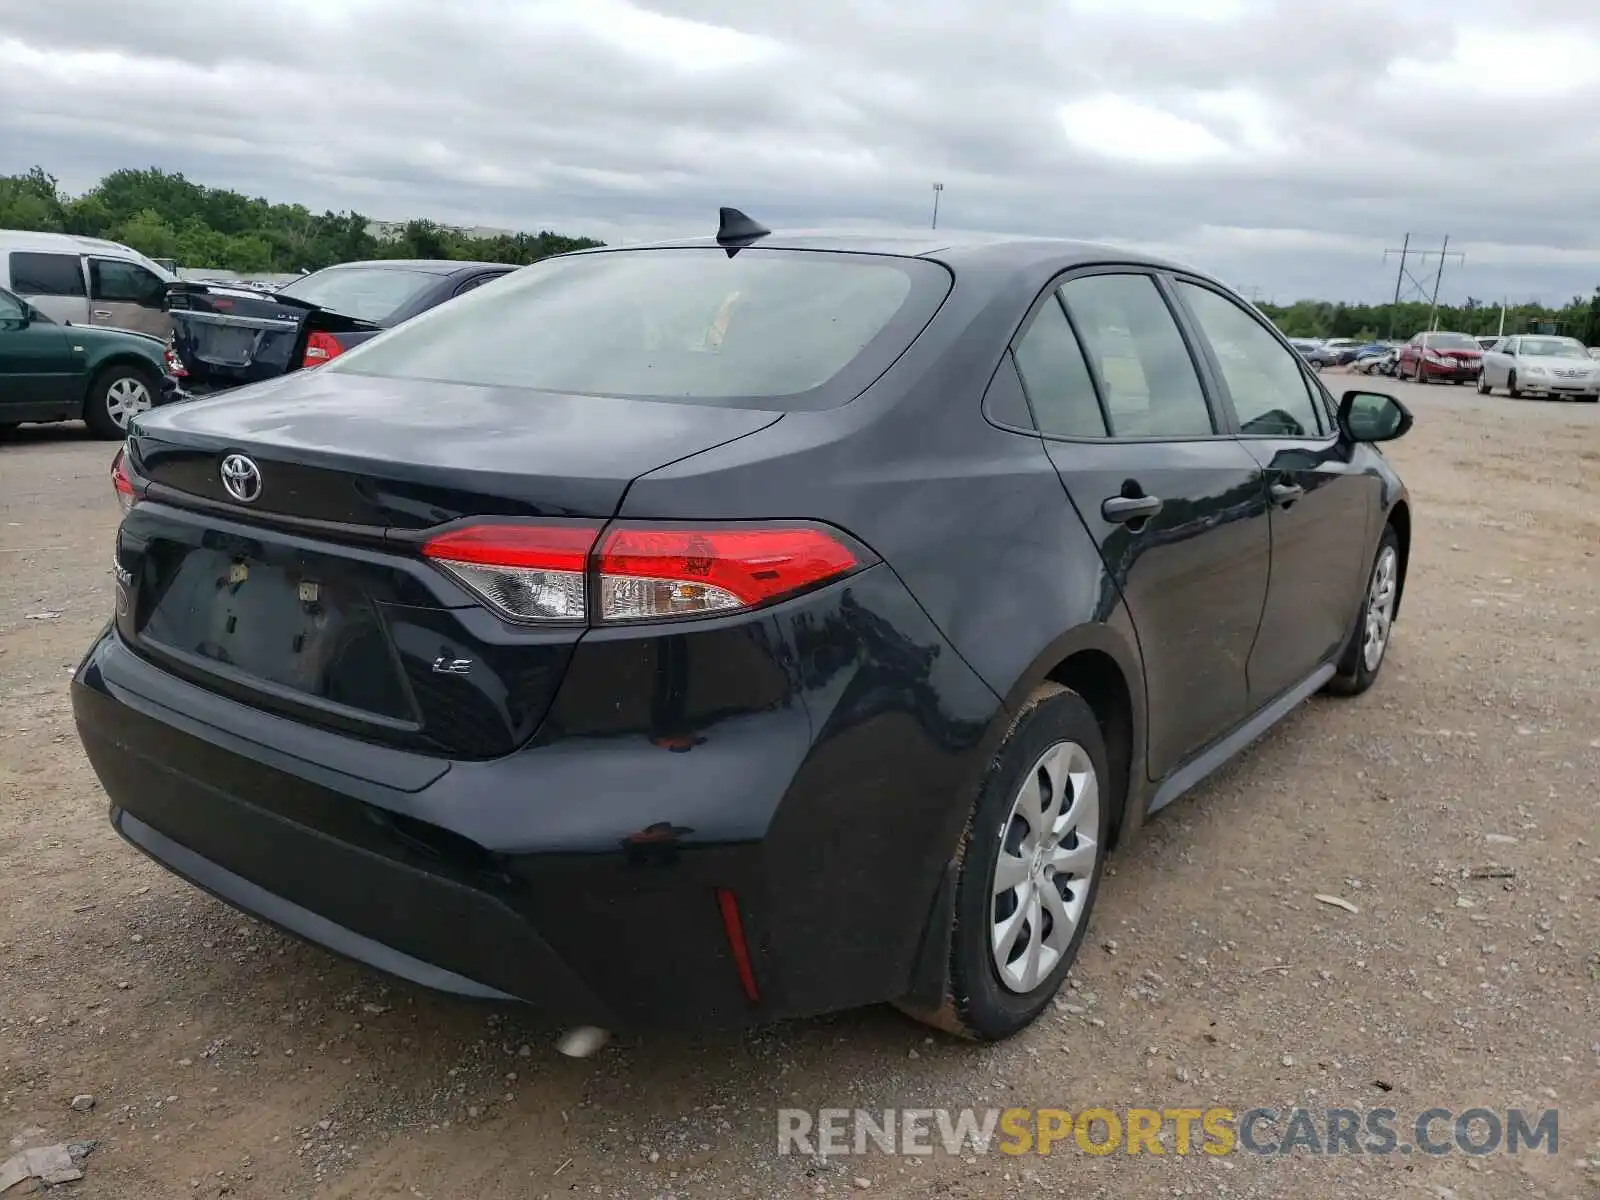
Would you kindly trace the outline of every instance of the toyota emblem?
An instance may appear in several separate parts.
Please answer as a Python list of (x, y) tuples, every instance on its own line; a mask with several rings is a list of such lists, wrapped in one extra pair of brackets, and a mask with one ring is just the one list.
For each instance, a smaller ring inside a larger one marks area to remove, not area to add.
[(224, 488), (232, 498), (242, 503), (251, 503), (258, 499), (262, 491), (263, 483), (261, 473), (256, 464), (247, 456), (235, 453), (227, 455), (222, 461), (220, 475)]

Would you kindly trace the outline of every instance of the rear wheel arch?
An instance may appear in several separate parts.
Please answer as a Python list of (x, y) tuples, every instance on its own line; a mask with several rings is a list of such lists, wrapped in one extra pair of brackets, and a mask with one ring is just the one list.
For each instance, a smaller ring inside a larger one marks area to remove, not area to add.
[(1033, 664), (1008, 690), (999, 723), (1006, 726), (1038, 686), (1051, 681), (1078, 693), (1094, 711), (1106, 742), (1109, 770), (1117, 792), (1110, 804), (1111, 849), (1116, 847), (1126, 823), (1130, 803), (1142, 777), (1146, 716), (1142, 665), (1131, 624), (1125, 632), (1112, 623), (1096, 622), (1073, 628), (1044, 648)]
[(1049, 671), (1046, 678), (1081, 696), (1094, 713), (1105, 743), (1108, 771), (1117, 789), (1110, 799), (1110, 847), (1116, 847), (1133, 781), (1135, 729), (1133, 693), (1118, 661), (1102, 649), (1077, 650)]
[[(1145, 705), (1142, 664), (1131, 625), (1125, 633), (1113, 623), (1093, 622), (1068, 630), (1039, 651), (1031, 667), (1016, 679), (1006, 693), (975, 758), (983, 764), (992, 763), (1010, 732), (1042, 686), (1054, 684), (1077, 693), (1095, 714), (1107, 746), (1108, 770), (1117, 793), (1108, 798), (1108, 852), (1116, 848), (1131, 816), (1140, 820), (1142, 773), (1145, 739)], [(922, 1020), (942, 1024), (936, 1015), (947, 993), (950, 942), (956, 886), (965, 841), (957, 845), (952, 834), (954, 850), (934, 895), (905, 996), (896, 1003)], [(976, 791), (963, 791), (967, 804), (976, 803)], [(960, 812), (963, 829), (971, 811)]]

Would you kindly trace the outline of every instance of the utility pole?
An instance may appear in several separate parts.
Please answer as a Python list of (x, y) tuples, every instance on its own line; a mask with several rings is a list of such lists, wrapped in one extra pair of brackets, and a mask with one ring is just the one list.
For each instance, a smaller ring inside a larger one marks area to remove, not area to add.
[[(1402, 247), (1399, 252), (1400, 256), (1399, 268), (1397, 275), (1393, 304), (1397, 306), (1399, 302), (1402, 284), (1406, 273), (1406, 261), (1409, 250), (1409, 231), (1404, 236)], [(1385, 257), (1391, 252), (1386, 250)], [(1391, 313), (1391, 325), (1393, 319)]]
[(933, 197), (932, 216), (930, 228), (937, 229), (937, 221), (940, 196), (945, 186), (940, 182), (934, 182), (932, 185)]
[[(1429, 331), (1431, 331), (1437, 315), (1437, 301), (1444, 261), (1448, 256), (1464, 262), (1465, 254), (1448, 250), (1449, 236), (1445, 235), (1441, 251), (1420, 250), (1414, 253), (1409, 250), (1410, 234), (1406, 233), (1400, 249), (1389, 248), (1384, 250), (1384, 262), (1393, 254), (1400, 256), (1389, 327), (1389, 337), (1393, 339), (1395, 332), (1394, 325), (1397, 307), (1404, 297), (1430, 303)], [(1408, 259), (1418, 259), (1424, 272), (1429, 257), (1438, 257), (1438, 262), (1431, 290), (1421, 277), (1408, 267)]]
[[(1451, 255), (1448, 250), (1449, 240), (1449, 235), (1445, 235), (1438, 260), (1430, 305), (1429, 332), (1435, 331), (1437, 322), (1438, 293), (1445, 261)], [(1464, 263), (1465, 255), (1457, 251), (1455, 257)]]

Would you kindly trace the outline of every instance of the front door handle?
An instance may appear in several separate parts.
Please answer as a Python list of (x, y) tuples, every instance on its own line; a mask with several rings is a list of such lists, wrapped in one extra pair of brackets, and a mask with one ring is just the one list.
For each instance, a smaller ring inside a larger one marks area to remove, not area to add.
[(1269, 492), (1273, 503), (1285, 509), (1304, 496), (1304, 489), (1297, 485), (1281, 483), (1275, 483), (1270, 486)]
[(1158, 497), (1144, 495), (1135, 497), (1116, 496), (1105, 499), (1102, 505), (1102, 517), (1109, 522), (1121, 524), (1144, 520), (1159, 514), (1163, 507), (1163, 501)]

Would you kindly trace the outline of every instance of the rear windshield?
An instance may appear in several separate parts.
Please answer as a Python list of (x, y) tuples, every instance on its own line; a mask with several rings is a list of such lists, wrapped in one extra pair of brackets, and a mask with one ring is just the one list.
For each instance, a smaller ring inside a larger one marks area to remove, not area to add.
[(374, 323), (382, 324), (425, 289), (439, 281), (438, 274), (397, 268), (357, 267), (335, 267), (316, 272), (279, 289), (278, 294), (293, 297), (343, 315)]
[(717, 248), (650, 249), (582, 254), (546, 260), (441, 307), (339, 358), (327, 369), (370, 375), (569, 393), (679, 400), (784, 409), (828, 408), (858, 395), (912, 341), (949, 291), (949, 274), (934, 263), (916, 259), (751, 247), (732, 256)]

